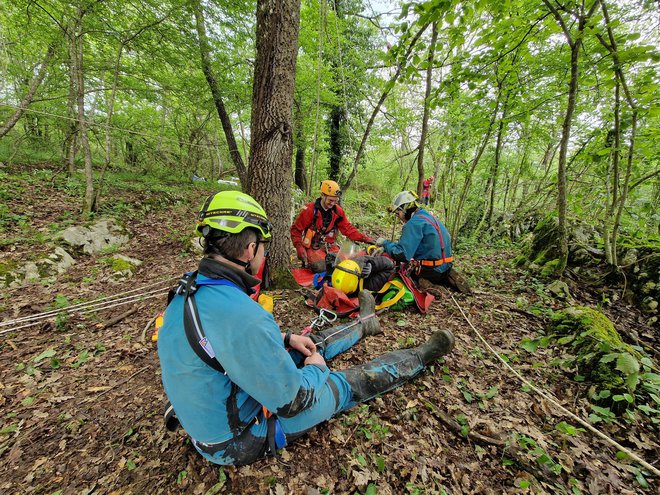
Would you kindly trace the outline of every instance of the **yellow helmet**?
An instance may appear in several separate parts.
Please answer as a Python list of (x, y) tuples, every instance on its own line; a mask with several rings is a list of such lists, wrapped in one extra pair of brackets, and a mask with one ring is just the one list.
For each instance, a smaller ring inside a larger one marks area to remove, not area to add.
[(213, 229), (236, 235), (248, 226), (257, 229), (265, 240), (271, 238), (272, 227), (262, 206), (250, 196), (239, 191), (222, 191), (211, 195), (207, 198), (198, 215), (198, 220), (196, 228), (198, 234), (205, 238)]
[(361, 269), (358, 263), (351, 259), (347, 259), (342, 261), (336, 266), (331, 278), (332, 286), (345, 293), (350, 294), (362, 289), (363, 281), (360, 276), (361, 272)]
[(328, 196), (335, 197), (341, 197), (341, 191), (339, 186), (337, 182), (330, 180), (325, 180), (321, 182), (320, 193)]

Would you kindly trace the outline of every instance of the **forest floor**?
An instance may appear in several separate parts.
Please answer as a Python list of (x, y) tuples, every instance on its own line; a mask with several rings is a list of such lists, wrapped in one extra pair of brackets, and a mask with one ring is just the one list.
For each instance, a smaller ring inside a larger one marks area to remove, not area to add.
[[(194, 214), (205, 193), (190, 188), (179, 195), (147, 199), (139, 189), (109, 189), (106, 196), (123, 207), (132, 240), (117, 252), (144, 261), (131, 280), (115, 283), (109, 266), (95, 257), (79, 257), (76, 264), (51, 284), (34, 283), (3, 291), (0, 301), (0, 322), (53, 309), (58, 303), (88, 301), (157, 283), (157, 297), (90, 313), (47, 320), (37, 325), (0, 334), (0, 492), (7, 494), (99, 494), (188, 493), (279, 494), (585, 493), (598, 494), (657, 493), (658, 484), (613, 448), (563, 415), (551, 402), (530, 391), (488, 349), (463, 317), (459, 307), (491, 346), (519, 372), (581, 418), (589, 416), (588, 384), (575, 382), (556, 362), (560, 351), (549, 347), (530, 353), (521, 347), (522, 338), (536, 338), (545, 331), (548, 311), (567, 304), (552, 298), (541, 281), (513, 266), (514, 249), (458, 253), (458, 269), (470, 280), (475, 293), (467, 297), (442, 289), (426, 315), (410, 310), (380, 314), (384, 334), (367, 338), (330, 364), (336, 369), (362, 363), (389, 350), (420, 344), (437, 328), (450, 328), (457, 338), (454, 351), (407, 385), (320, 425), (307, 436), (284, 449), (281, 461), (269, 457), (246, 467), (221, 467), (206, 462), (191, 446), (183, 432), (167, 432), (162, 421), (164, 398), (155, 343), (150, 342), (154, 317), (164, 307), (166, 290), (184, 270), (194, 269), (197, 258), (186, 245)], [(0, 262), (25, 260), (48, 248), (28, 239), (31, 232), (49, 233), (51, 226), (71, 217), (72, 198), (65, 188), (55, 187), (61, 180), (35, 181), (11, 182), (22, 191), (8, 205), (17, 217), (5, 224)], [(616, 421), (595, 426), (657, 467), (659, 432), (648, 423)], [(303, 329), (315, 314), (304, 305), (301, 290), (270, 291), (276, 298), (274, 316), (283, 329)], [(624, 334), (634, 334), (651, 343), (657, 338), (637, 310), (618, 300), (601, 308)], [(573, 303), (595, 307), (604, 300), (603, 293), (569, 282)]]

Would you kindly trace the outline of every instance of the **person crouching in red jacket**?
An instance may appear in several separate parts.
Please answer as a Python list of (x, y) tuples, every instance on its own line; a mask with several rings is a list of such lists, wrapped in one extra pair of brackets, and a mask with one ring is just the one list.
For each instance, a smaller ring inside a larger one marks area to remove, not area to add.
[(343, 209), (338, 203), (342, 194), (337, 182), (330, 180), (324, 180), (321, 184), (320, 191), (321, 197), (312, 202), (306, 204), (298, 215), (290, 229), (291, 239), (295, 247), (297, 256), (303, 265), (315, 273), (323, 272), (326, 268), (325, 259), (328, 253), (339, 251), (339, 247), (336, 243), (337, 230), (354, 242), (375, 243), (373, 238), (362, 233), (349, 222)]

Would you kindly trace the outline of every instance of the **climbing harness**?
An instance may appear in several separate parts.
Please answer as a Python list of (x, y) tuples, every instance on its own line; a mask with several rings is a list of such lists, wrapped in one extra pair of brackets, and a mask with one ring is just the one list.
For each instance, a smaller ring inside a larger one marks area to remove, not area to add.
[(429, 216), (419, 213), (421, 218), (427, 222), (434, 227), (438, 235), (441, 249), (441, 259), (437, 260), (415, 260), (419, 263), (420, 267), (417, 268), (417, 274), (422, 266), (434, 268), (453, 261), (453, 257), (445, 257), (445, 246), (444, 241), (441, 230), (438, 220), (433, 217), (429, 214)]
[[(240, 288), (233, 282), (226, 279), (214, 279), (208, 278), (201, 281), (197, 280), (197, 271), (184, 275), (170, 292), (168, 296), (168, 305), (176, 295), (184, 296), (183, 309), (183, 316), (184, 330), (188, 341), (192, 349), (199, 358), (210, 367), (228, 377), (226, 372), (217, 358), (214, 350), (203, 329), (194, 296), (201, 286), (208, 285), (216, 285), (233, 287), (240, 291)], [(231, 430), (234, 435), (238, 436), (249, 429), (252, 425), (259, 422), (259, 414), (262, 414), (268, 425), (267, 439), (270, 453), (277, 456), (277, 450), (283, 448), (287, 443), (279, 419), (262, 405), (262, 409), (256, 417), (246, 423), (241, 423), (236, 398), (239, 388), (231, 379), (232, 388), (228, 401), (228, 416)], [(178, 427), (179, 423), (172, 405), (167, 401), (164, 419), (167, 430), (174, 431)], [(218, 444), (207, 444), (193, 439), (193, 443), (206, 453), (213, 454), (225, 448), (228, 442), (222, 442)]]

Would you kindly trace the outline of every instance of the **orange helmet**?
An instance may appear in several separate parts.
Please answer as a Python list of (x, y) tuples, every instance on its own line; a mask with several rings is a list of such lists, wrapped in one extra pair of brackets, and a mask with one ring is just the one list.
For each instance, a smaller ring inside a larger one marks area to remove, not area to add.
[(321, 182), (320, 193), (328, 196), (335, 197), (341, 197), (341, 191), (339, 186), (337, 182), (330, 180), (325, 180)]

